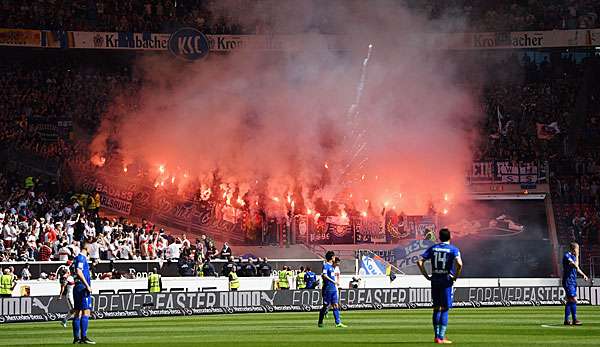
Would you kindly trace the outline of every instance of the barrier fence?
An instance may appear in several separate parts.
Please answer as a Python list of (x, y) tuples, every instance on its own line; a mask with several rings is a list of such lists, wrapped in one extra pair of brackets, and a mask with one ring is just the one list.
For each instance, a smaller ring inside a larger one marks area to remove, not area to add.
[[(128, 277), (147, 277), (147, 274), (155, 268), (157, 268), (160, 274), (165, 277), (175, 277), (179, 276), (178, 265), (177, 261), (160, 260), (120, 261), (101, 261), (92, 266), (92, 270), (95, 274), (110, 272), (115, 270)], [(25, 265), (29, 263), (29, 269), (33, 279), (37, 279), (42, 272), (48, 274), (56, 272), (59, 266), (64, 265), (66, 262), (56, 261), (49, 262), (4, 262), (0, 263), (0, 268), (11, 266), (15, 269), (15, 274), (20, 274)], [(292, 269), (297, 269), (301, 266), (309, 266), (314, 269), (320, 269), (323, 263), (322, 259), (269, 259), (268, 262), (273, 271), (283, 270), (283, 266), (288, 266)], [(211, 261), (217, 274), (220, 274), (227, 261), (218, 259)]]
[[(317, 290), (288, 290), (290, 291), (186, 292), (179, 292), (144, 294), (101, 294), (93, 296), (93, 319), (163, 316), (174, 316), (258, 312), (268, 313), (275, 312), (308, 312), (320, 309), (322, 301), (321, 292)], [(459, 287), (454, 289), (454, 307), (473, 307), (562, 305), (565, 293), (563, 287), (553, 286), (533, 286), (529, 287)], [(365, 288), (363, 289), (341, 289), (339, 298), (342, 310), (373, 309), (406, 309), (427, 307), (431, 305), (431, 288)], [(55, 296), (0, 298), (0, 323), (61, 320), (68, 311), (67, 302)], [(580, 305), (600, 305), (600, 287), (579, 287), (577, 293)]]

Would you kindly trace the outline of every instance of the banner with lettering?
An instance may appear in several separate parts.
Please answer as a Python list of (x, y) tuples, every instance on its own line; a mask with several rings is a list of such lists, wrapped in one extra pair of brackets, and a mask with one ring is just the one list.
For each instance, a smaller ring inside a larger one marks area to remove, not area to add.
[(330, 216), (326, 217), (327, 229), (330, 239), (331, 243), (338, 244), (350, 244), (354, 242), (354, 236), (353, 229), (350, 223), (350, 218), (347, 217)]
[(170, 34), (144, 33), (107, 32), (86, 32), (76, 31), (71, 33), (73, 34), (73, 42), (71, 48), (104, 49), (124, 49), (147, 50), (162, 50), (166, 51)]
[(41, 47), (41, 30), (10, 29), (0, 29), (0, 46), (10, 46), (33, 47)]
[(385, 229), (384, 220), (375, 216), (368, 216), (370, 217), (353, 218), (352, 220), (353, 226), (355, 230), (356, 239), (356, 243), (382, 243), (386, 242), (386, 233)]
[(470, 169), (467, 173), (467, 181), (471, 184), (481, 183), (516, 184), (529, 184), (544, 183), (547, 179), (546, 165), (538, 162), (518, 162), (497, 160), (499, 161), (481, 162), (473, 162)]
[[(241, 291), (230, 292), (224, 291), (189, 292), (102, 294), (93, 295), (92, 319), (139, 318), (158, 316), (180, 316), (239, 313), (306, 312), (319, 310), (322, 305), (321, 290), (251, 291)], [(556, 286), (542, 286), (520, 287), (453, 287), (454, 306), (474, 308), (482, 307), (560, 305), (564, 304), (564, 288)], [(431, 289), (427, 287), (419, 288), (374, 288), (340, 289), (339, 297), (341, 308), (345, 310), (402, 308), (406, 309), (424, 307), (430, 307), (432, 302)], [(39, 297), (0, 298), (0, 323), (30, 322), (39, 321), (59, 321), (69, 313), (68, 301), (57, 296), (41, 296)], [(600, 287), (594, 286), (578, 287), (577, 297), (581, 305), (600, 305)]]
[(508, 32), (450, 33), (432, 33), (423, 35), (423, 40), (429, 44), (442, 49), (457, 49), (461, 50), (470, 49), (511, 49), (534, 48), (569, 47), (586, 47), (600, 45), (600, 29), (579, 29), (577, 30), (530, 31)]
[[(416, 264), (420, 257), (423, 252), (435, 243), (433, 241), (425, 240), (414, 240), (407, 244), (398, 248), (394, 249), (395, 258), (396, 262), (395, 266), (404, 272), (416, 273), (410, 270), (415, 270)], [(414, 269), (407, 269), (411, 267)]]
[(122, 180), (115, 180), (105, 176), (89, 176), (84, 178), (79, 187), (86, 192), (93, 193), (100, 193), (101, 209), (109, 210), (124, 216), (130, 215), (137, 185), (134, 183), (127, 183)]
[[(593, 47), (600, 46), (600, 29), (579, 29), (571, 30), (456, 33), (416, 33), (406, 38), (407, 45), (431, 47), (439, 49), (472, 50), (489, 49), (521, 49), (561, 47)], [(13, 29), (0, 29), (0, 46), (46, 47), (53, 48), (119, 49), (151, 50), (162, 51), (167, 50), (170, 33), (152, 33), (62, 31)], [(210, 51), (225, 52), (241, 49), (289, 51), (311, 49), (350, 50), (357, 44), (355, 39), (348, 35), (206, 35)]]
[(386, 271), (388, 267), (388, 265), (385, 260), (378, 256), (373, 254), (369, 255), (365, 254), (360, 256), (359, 263), (359, 275), (386, 275)]

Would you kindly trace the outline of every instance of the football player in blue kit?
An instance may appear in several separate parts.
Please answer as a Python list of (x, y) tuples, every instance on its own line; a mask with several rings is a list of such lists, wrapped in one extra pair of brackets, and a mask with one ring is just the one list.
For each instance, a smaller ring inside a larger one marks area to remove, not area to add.
[[(449, 230), (444, 228), (439, 231), (439, 238), (441, 242), (430, 247), (423, 253), (417, 263), (421, 272), (427, 279), (431, 281), (431, 289), (433, 305), (433, 312), (434, 342), (438, 344), (450, 344), (453, 342), (445, 338), (445, 335), (448, 323), (448, 316), (449, 310), (452, 306), (453, 294), (453, 284), (460, 275), (462, 270), (462, 262), (459, 249), (450, 243), (451, 235)], [(428, 274), (424, 264), (426, 260), (431, 260), (432, 275)]]
[[(583, 324), (577, 319), (576, 311), (577, 307), (577, 275), (580, 274), (587, 282), (588, 278), (586, 275), (579, 267), (579, 245), (575, 242), (570, 243), (570, 251), (565, 253), (562, 260), (563, 268), (563, 272), (562, 285), (566, 293), (566, 301), (564, 319), (564, 325), (573, 325), (578, 326)], [(569, 316), (572, 316), (572, 321), (569, 320)]]
[(87, 335), (90, 314), (92, 307), (92, 298), (91, 294), (92, 290), (91, 285), (91, 278), (85, 241), (82, 241), (82, 244), (80, 254), (75, 257), (73, 261), (73, 265), (75, 272), (75, 286), (73, 290), (74, 308), (75, 311), (73, 321), (73, 334), (74, 338), (73, 343), (88, 344), (95, 344), (95, 342), (89, 339)]
[(335, 269), (333, 265), (334, 257), (334, 251), (328, 251), (325, 256), (326, 260), (323, 265), (322, 278), (322, 287), (323, 305), (319, 313), (318, 327), (323, 327), (323, 321), (330, 305), (332, 307), (336, 325), (339, 329), (348, 327), (341, 322), (339, 309), (338, 290), (335, 274)]

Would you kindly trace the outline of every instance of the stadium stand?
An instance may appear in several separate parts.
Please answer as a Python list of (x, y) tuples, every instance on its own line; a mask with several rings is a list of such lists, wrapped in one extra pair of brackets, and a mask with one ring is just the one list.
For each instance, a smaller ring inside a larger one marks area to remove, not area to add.
[[(482, 87), (481, 107), (486, 117), (481, 122), (481, 143), (474, 150), (474, 160), (537, 160), (550, 162), (552, 198), (560, 243), (564, 245), (575, 240), (583, 244), (583, 262), (600, 255), (598, 232), (600, 225), (600, 154), (597, 150), (600, 140), (600, 89), (590, 87), (600, 72), (600, 58), (592, 53), (578, 59), (570, 52), (551, 51), (536, 57), (532, 52), (509, 55), (500, 62), (486, 64), (487, 71), (496, 75)], [(60, 53), (37, 50), (32, 55), (18, 48), (4, 48), (0, 57), (0, 137), (4, 155), (19, 160), (57, 160), (57, 168), (61, 163), (89, 165), (85, 142), (99, 125), (100, 118), (114, 95), (134, 94), (143, 83), (131, 71), (134, 53), (78, 52)], [(24, 2), (5, 0), (0, 2), (0, 27), (63, 30), (165, 32), (187, 25), (197, 27), (205, 33), (234, 34), (261, 32), (267, 25), (263, 23), (243, 27), (238, 19), (219, 15), (214, 1), (135, 1), (85, 0)], [(15, 168), (4, 167), (0, 182), (2, 202), (2, 260), (36, 260), (48, 258), (45, 243), (51, 250), (49, 258), (58, 258), (64, 242), (71, 248), (78, 247), (66, 225), (77, 208), (70, 195), (60, 194), (58, 186), (69, 183), (41, 179), (32, 192), (22, 188), (25, 177), (15, 175)], [(525, 7), (510, 1), (494, 1), (457, 0), (453, 1), (407, 1), (429, 17), (435, 19), (456, 14), (466, 15), (468, 29), (483, 31), (575, 29), (599, 27), (600, 2), (588, 0), (555, 1), (532, 0)], [(142, 224), (134, 225), (121, 219), (110, 220), (91, 213), (86, 224), (89, 235), (97, 236), (105, 258), (168, 258), (168, 244), (179, 244), (176, 237), (151, 233), (148, 239), (141, 238)], [(118, 234), (107, 238), (100, 235), (103, 228), (120, 230)], [(154, 255), (141, 246), (146, 243), (155, 244)], [(189, 240), (178, 240), (182, 244), (194, 248)], [(516, 72), (503, 75), (498, 70)], [(100, 53), (103, 59), (91, 59)]]
[[(588, 58), (577, 63), (571, 56), (561, 56), (558, 60), (534, 62), (525, 55), (510, 57), (510, 63), (522, 74), (514, 80), (506, 79), (486, 85), (480, 100), (487, 116), (482, 122), (482, 142), (473, 159), (488, 160), (507, 158), (514, 160), (548, 160), (552, 165), (552, 192), (561, 244), (576, 240), (584, 242), (584, 255), (591, 256), (600, 254), (596, 247), (598, 222), (600, 159), (596, 151), (588, 151), (598, 140), (598, 127), (599, 105), (597, 92), (583, 88), (586, 76), (598, 70), (598, 58)], [(22, 56), (4, 55), (0, 83), (7, 92), (2, 94), (1, 142), (10, 151), (20, 151), (46, 158), (60, 158), (67, 162), (88, 163), (85, 148), (68, 134), (77, 133), (90, 134), (98, 126), (100, 117), (112, 93), (135, 90), (142, 82), (131, 76), (127, 59), (116, 64), (85, 65), (86, 58), (79, 56), (42, 54), (35, 59), (45, 60), (45, 64), (36, 64), (30, 60), (14, 65)], [(33, 247), (27, 247), (27, 232), (16, 237), (22, 241), (12, 252), (8, 249), (2, 254), (7, 259), (37, 259), (36, 251), (46, 240), (44, 229), (38, 236)], [(37, 119), (52, 120), (57, 113), (63, 115), (73, 125), (65, 134), (55, 131), (51, 133), (36, 123)], [(26, 192), (19, 191), (17, 181), (4, 176), (3, 192), (14, 195), (5, 207), (9, 212)], [(560, 131), (551, 141), (536, 134), (536, 125), (556, 122)], [(58, 243), (52, 245), (53, 255), (58, 254)], [(47, 212), (36, 209), (37, 217), (44, 216)], [(64, 228), (68, 215), (61, 220), (55, 220), (55, 224), (61, 221)], [(128, 243), (133, 246), (140, 242), (129, 238)], [(48, 202), (52, 200), (52, 192), (46, 192)], [(93, 223), (104, 224), (102, 219), (93, 219)], [(138, 252), (132, 252), (131, 257), (142, 257)], [(580, 124), (588, 125), (582, 133)], [(67, 201), (57, 202), (64, 208)], [(113, 248), (119, 242), (111, 239)], [(34, 227), (28, 223), (25, 229)]]
[[(129, 0), (123, 1), (105, 0), (33, 1), (3, 0), (0, 6), (0, 22), (2, 27), (59, 30), (139, 32), (169, 32), (176, 28), (187, 26), (199, 27), (204, 33), (219, 34), (243, 34), (277, 30), (283, 27), (267, 20), (242, 24), (242, 18), (221, 14), (222, 3), (218, 1), (198, 0), (175, 1), (171, 0)], [(465, 18), (463, 24), (444, 29), (459, 30), (487, 31), (579, 29), (594, 28), (599, 26), (600, 5), (595, 0), (534, 0), (523, 3), (505, 0), (499, 1), (464, 0), (442, 1), (431, 0), (425, 1), (407, 0), (406, 3), (430, 19), (453, 18)], [(240, 14), (254, 8), (266, 13), (287, 7), (295, 1), (272, 1), (257, 0), (253, 1), (236, 1), (235, 6)], [(311, 27), (326, 33), (330, 27), (328, 18), (324, 17), (317, 20)], [(315, 1), (314, 6), (325, 6), (320, 2)]]

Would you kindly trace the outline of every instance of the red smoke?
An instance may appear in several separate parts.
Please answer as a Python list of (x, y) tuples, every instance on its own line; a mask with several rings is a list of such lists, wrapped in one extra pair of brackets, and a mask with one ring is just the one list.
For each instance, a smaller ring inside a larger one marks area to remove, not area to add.
[[(357, 19), (346, 9), (336, 8), (335, 25), (352, 37), (352, 51), (338, 52), (328, 50), (316, 34), (305, 34), (306, 49), (290, 52), (237, 51), (225, 56), (214, 54), (206, 60), (189, 65), (166, 55), (139, 59), (136, 74), (143, 79), (143, 86), (135, 97), (116, 98), (91, 147), (91, 154), (106, 153), (107, 138), (117, 142), (124, 169), (132, 162), (145, 162), (156, 176), (155, 187), (171, 183), (183, 187), (191, 182), (201, 181), (203, 194), (223, 194), (223, 199), (241, 205), (242, 197), (253, 207), (258, 201), (274, 214), (294, 204), (296, 208), (313, 213), (323, 212), (319, 205), (332, 200), (340, 204), (339, 210), (354, 208), (363, 213), (380, 210), (385, 206), (411, 214), (426, 213), (432, 202), (446, 209), (450, 203), (443, 198), (457, 199), (464, 190), (465, 170), (471, 159), (472, 130), (477, 122), (472, 93), (456, 84), (453, 75), (456, 68), (438, 47), (422, 47), (417, 33), (429, 30), (429, 23), (401, 8), (388, 9), (369, 6)], [(362, 97), (354, 109), (349, 108), (356, 100), (357, 86), (361, 77), (361, 67), (370, 43), (374, 46), (367, 68)], [(220, 192), (209, 191), (216, 171), (221, 178)], [(123, 105), (139, 104), (135, 111)], [(360, 23), (359, 29), (350, 23)]]

